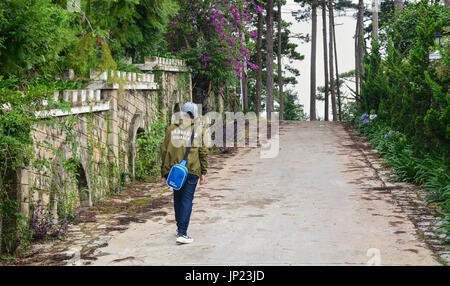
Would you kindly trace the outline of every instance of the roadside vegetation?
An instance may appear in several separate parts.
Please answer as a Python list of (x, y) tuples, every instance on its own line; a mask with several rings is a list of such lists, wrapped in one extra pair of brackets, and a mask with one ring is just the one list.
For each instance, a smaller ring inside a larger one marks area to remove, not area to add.
[[(446, 222), (442, 227), (446, 233), (447, 241), (450, 237), (450, 125), (449, 62), (450, 40), (448, 36), (448, 28), (450, 24), (449, 7), (438, 3), (430, 5), (426, 0), (415, 3), (410, 3), (384, 24), (379, 37), (372, 37), (370, 50), (365, 54), (361, 90), (354, 104), (351, 119), (360, 133), (366, 136), (385, 159), (388, 165), (393, 167), (400, 180), (416, 183), (429, 191), (429, 202), (440, 205), (442, 215)], [(430, 52), (437, 52), (438, 57), (430, 57)], [(443, 38), (437, 39), (437, 35)]]
[(374, 114), (370, 115), (366, 113), (354, 117), (353, 122), (358, 132), (363, 135), (370, 141), (372, 148), (378, 151), (379, 155), (384, 159), (385, 166), (392, 167), (395, 173), (397, 180), (412, 183), (420, 186), (429, 192), (428, 203), (439, 207), (441, 216), (445, 220), (440, 231), (446, 234), (443, 242), (449, 242), (450, 236), (450, 173), (448, 167), (444, 163), (441, 157), (434, 153), (429, 153), (418, 150), (410, 138), (403, 133), (397, 130), (393, 130), (386, 122), (381, 120)]

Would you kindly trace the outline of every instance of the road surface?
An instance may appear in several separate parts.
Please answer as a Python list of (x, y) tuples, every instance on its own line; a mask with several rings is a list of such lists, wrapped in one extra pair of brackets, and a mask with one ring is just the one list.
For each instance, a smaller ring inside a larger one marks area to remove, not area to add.
[(222, 170), (210, 170), (207, 184), (197, 187), (192, 216), (188, 234), (194, 238), (194, 243), (189, 245), (177, 245), (175, 241), (176, 229), (172, 204), (162, 209), (168, 213), (165, 217), (131, 225), (127, 231), (115, 235), (109, 242), (108, 246), (101, 249), (92, 265), (368, 265), (438, 265), (431, 252), (416, 236), (414, 227), (389, 193), (379, 191), (380, 182), (373, 170), (362, 157), (343, 125), (331, 122), (285, 122), (281, 127), (279, 155), (271, 159), (261, 159), (259, 148), (240, 148), (238, 155), (227, 159)]

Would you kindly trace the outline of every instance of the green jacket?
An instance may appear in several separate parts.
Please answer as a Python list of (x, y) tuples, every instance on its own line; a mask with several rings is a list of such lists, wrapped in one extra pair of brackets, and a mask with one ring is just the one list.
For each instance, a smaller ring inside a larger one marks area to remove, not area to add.
[[(161, 171), (161, 176), (166, 177), (173, 165), (180, 163), (184, 156), (186, 149), (189, 143), (194, 125), (194, 123), (183, 121), (179, 121), (181, 122), (170, 125), (166, 131), (164, 141), (161, 147), (162, 160)], [(200, 124), (196, 122), (197, 126), (192, 146), (189, 153), (186, 166), (189, 173), (199, 176), (207, 173), (207, 167), (208, 163), (207, 160), (208, 152), (206, 131)]]

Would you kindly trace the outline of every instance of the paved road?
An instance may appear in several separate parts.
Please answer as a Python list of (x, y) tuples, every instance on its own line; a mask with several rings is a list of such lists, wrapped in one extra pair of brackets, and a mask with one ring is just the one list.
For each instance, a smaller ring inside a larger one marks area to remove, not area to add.
[(126, 232), (117, 234), (101, 252), (92, 265), (324, 265), (365, 265), (369, 262), (384, 265), (438, 265), (429, 249), (416, 237), (413, 225), (388, 193), (370, 190), (381, 185), (374, 172), (361, 157), (343, 126), (338, 123), (308, 122), (287, 122), (281, 126), (280, 154), (272, 159), (261, 159), (257, 148), (241, 149), (238, 155), (226, 160), (223, 170), (210, 170), (208, 184), (197, 188), (189, 233), (196, 241), (190, 245), (176, 245), (175, 240), (175, 229), (172, 206), (167, 206), (168, 215), (162, 219), (149, 220), (145, 223), (132, 224)]

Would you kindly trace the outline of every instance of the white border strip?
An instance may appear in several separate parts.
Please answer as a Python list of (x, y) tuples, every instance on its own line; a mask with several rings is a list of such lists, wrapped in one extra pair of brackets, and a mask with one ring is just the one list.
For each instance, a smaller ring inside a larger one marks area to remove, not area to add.
[(93, 112), (106, 111), (110, 110), (110, 101), (100, 104), (91, 106), (87, 106), (71, 107), (70, 112), (66, 111), (62, 111), (61, 109), (54, 109), (46, 111), (38, 111), (34, 114), (38, 117), (50, 117), (48, 116), (55, 117), (64, 116), (76, 114), (88, 113)]

